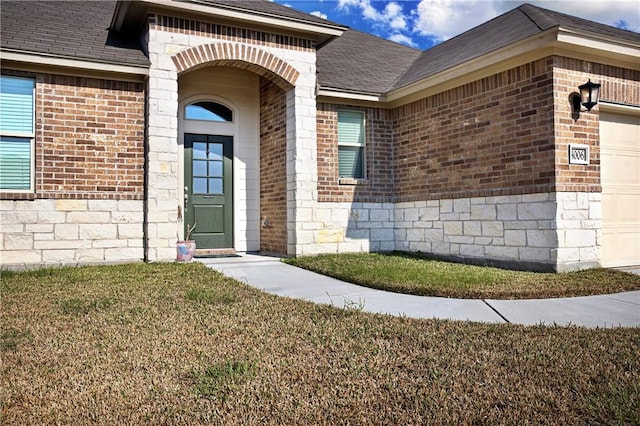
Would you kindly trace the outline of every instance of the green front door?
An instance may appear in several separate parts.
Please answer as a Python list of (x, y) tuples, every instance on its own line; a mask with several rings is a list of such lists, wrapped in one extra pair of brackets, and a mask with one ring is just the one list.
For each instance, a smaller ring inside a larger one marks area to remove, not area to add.
[(195, 240), (198, 249), (233, 248), (232, 162), (233, 156), (233, 138), (229, 136), (190, 134), (184, 134), (185, 160), (185, 197), (184, 214), (185, 228), (195, 226), (194, 230), (191, 234), (191, 239)]

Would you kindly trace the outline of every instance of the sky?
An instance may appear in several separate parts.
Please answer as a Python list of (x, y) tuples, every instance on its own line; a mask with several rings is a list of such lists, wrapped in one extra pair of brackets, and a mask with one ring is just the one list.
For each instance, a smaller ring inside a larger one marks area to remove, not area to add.
[(604, 1), (592, 0), (524, 0), (520, 1), (506, 0), (391, 0), (387, 1), (375, 0), (271, 0), (278, 3), (390, 40), (423, 50), (448, 39), (519, 6), (525, 2), (530, 4), (632, 31), (640, 32), (640, 0), (608, 0)]

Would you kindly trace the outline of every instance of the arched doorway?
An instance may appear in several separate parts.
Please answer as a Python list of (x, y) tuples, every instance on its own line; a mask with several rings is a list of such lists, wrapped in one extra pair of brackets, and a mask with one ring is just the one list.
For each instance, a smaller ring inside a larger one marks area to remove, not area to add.
[[(205, 249), (233, 249), (233, 125), (233, 111), (224, 105), (213, 100), (201, 100), (185, 104), (183, 112), (184, 142), (184, 214), (185, 234), (189, 234), (189, 239), (195, 240), (198, 248)], [(232, 133), (231, 135), (218, 133)]]
[(184, 229), (196, 225), (191, 236), (196, 240), (199, 254), (203, 255), (234, 251), (259, 251), (259, 175), (259, 131), (258, 127), (259, 107), (259, 77), (252, 72), (226, 67), (215, 66), (201, 68), (179, 76), (179, 148), (181, 171), (180, 187), (184, 212)]

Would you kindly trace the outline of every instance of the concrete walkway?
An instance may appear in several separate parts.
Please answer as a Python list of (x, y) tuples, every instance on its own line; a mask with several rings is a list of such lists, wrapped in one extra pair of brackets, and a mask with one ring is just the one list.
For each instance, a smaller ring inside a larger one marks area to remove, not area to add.
[(415, 318), (432, 318), (475, 321), (493, 323), (510, 323), (530, 325), (544, 324), (551, 325), (574, 325), (594, 327), (640, 326), (640, 291), (596, 296), (554, 299), (527, 300), (455, 299), (406, 295), (371, 289), (348, 283), (282, 263), (278, 258), (253, 255), (244, 255), (240, 257), (205, 259), (197, 260), (231, 277), (272, 294), (336, 306), (342, 308), (357, 308), (369, 312), (405, 316)]

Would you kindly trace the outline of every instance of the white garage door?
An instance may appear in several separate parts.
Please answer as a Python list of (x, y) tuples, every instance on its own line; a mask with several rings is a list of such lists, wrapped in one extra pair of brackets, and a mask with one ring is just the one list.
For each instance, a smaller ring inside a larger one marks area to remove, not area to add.
[(602, 201), (603, 212), (602, 245), (601, 264), (608, 267), (640, 265), (640, 111), (636, 114), (631, 114), (601, 111), (600, 116), (601, 176), (603, 194)]

